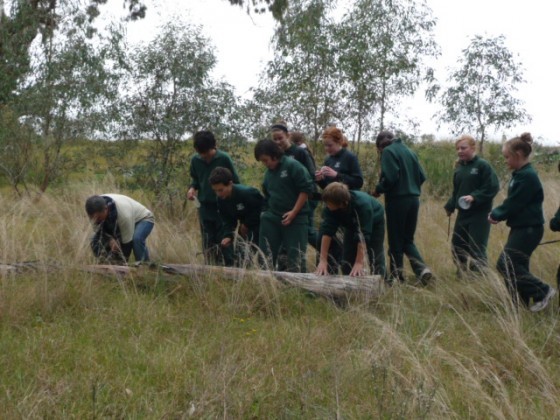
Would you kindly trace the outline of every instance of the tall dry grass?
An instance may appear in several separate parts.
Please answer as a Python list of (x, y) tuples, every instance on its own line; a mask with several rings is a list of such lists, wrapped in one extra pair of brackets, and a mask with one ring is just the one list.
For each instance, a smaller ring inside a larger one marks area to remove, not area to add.
[[(4, 193), (0, 202), (0, 259), (4, 262), (36, 261), (58, 267), (51, 272), (40, 270), (0, 277), (0, 363), (3, 371), (0, 387), (0, 418), (76, 417), (221, 418), (465, 418), (551, 418), (560, 417), (559, 331), (557, 305), (537, 314), (514, 307), (503, 282), (492, 268), (484, 274), (458, 280), (451, 260), (443, 200), (423, 197), (417, 240), (419, 248), (438, 278), (428, 289), (396, 284), (375, 301), (350, 303), (346, 308), (270, 281), (258, 281), (250, 276), (236, 283), (209, 276), (181, 278), (139, 268), (130, 278), (119, 279), (82, 272), (79, 266), (93, 262), (87, 241), (92, 232), (82, 207), (86, 197), (94, 193), (120, 191), (110, 179), (104, 183), (77, 184), (36, 199), (16, 199)], [(169, 216), (146, 196), (132, 192), (128, 193), (155, 210), (158, 222), (148, 241), (154, 260), (175, 263), (201, 262), (196, 211), (189, 205)], [(532, 259), (533, 272), (553, 285), (559, 244), (539, 246)], [(488, 259), (494, 264), (508, 233), (505, 226), (492, 227)], [(552, 216), (560, 199), (560, 191), (553, 178), (545, 180), (547, 217)], [(554, 239), (555, 234), (547, 233), (545, 239)]]

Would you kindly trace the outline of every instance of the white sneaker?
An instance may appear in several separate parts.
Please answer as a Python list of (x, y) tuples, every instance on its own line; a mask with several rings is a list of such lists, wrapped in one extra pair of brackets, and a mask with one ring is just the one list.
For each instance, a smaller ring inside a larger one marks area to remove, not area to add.
[(531, 312), (537, 312), (543, 310), (548, 304), (551, 298), (556, 294), (556, 290), (552, 287), (550, 287), (549, 290), (546, 295), (542, 300), (535, 303), (529, 308)]
[(427, 268), (424, 268), (420, 274), (419, 279), (420, 283), (425, 286), (428, 285), (433, 276), (433, 275), (430, 269), (426, 267)]

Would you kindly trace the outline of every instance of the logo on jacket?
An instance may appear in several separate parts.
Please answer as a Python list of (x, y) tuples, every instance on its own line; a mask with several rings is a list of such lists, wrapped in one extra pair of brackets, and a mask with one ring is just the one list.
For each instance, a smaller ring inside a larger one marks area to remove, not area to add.
[(245, 207), (243, 203), (238, 203), (236, 207), (238, 211), (241, 211), (245, 209)]
[(336, 162), (334, 166), (334, 168), (339, 168), (340, 166), (340, 162)]
[(479, 173), (478, 168), (472, 168), (470, 174), (475, 175), (477, 175)]
[(288, 176), (287, 170), (282, 170), (280, 176), (282, 178), (284, 178)]

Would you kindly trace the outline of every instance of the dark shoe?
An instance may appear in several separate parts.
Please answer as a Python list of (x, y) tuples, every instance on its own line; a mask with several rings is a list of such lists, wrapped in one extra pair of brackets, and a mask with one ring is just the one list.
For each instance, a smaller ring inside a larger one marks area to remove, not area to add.
[(426, 267), (426, 268), (423, 269), (418, 279), (422, 285), (427, 286), (430, 282), (433, 276), (433, 275), (430, 269)]
[(537, 302), (536, 302), (529, 308), (531, 312), (538, 312), (546, 308), (551, 298), (556, 294), (556, 290), (554, 288), (550, 287), (545, 297), (541, 300)]

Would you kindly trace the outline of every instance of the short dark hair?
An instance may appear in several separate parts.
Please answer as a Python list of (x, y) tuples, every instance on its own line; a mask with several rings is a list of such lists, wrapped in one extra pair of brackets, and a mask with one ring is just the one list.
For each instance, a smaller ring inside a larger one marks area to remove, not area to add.
[(270, 139), (264, 139), (257, 142), (254, 149), (254, 155), (257, 162), (261, 156), (265, 155), (269, 156), (274, 159), (279, 159), (285, 154), (281, 148), (277, 143)]
[(383, 148), (392, 143), (392, 142), (394, 138), (394, 134), (390, 131), (381, 131), (378, 135), (376, 139), (376, 146), (379, 148)]
[(97, 213), (101, 212), (107, 208), (107, 204), (105, 200), (102, 196), (98, 195), (95, 195), (88, 197), (85, 203), (85, 208), (86, 212), (90, 217)]
[(202, 130), (195, 133), (193, 139), (194, 146), (195, 150), (199, 153), (204, 153), (216, 148), (216, 140), (214, 134), (210, 131), (206, 130)]
[(233, 177), (232, 172), (227, 168), (221, 167), (217, 167), (212, 170), (209, 176), (208, 182), (212, 185), (221, 184), (227, 185), (233, 182)]

